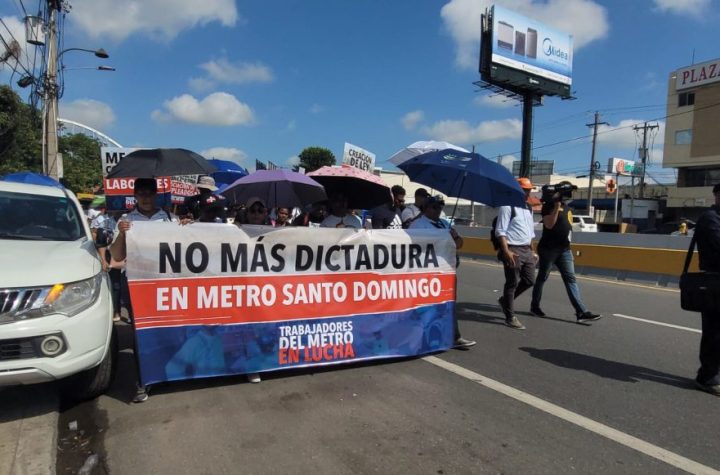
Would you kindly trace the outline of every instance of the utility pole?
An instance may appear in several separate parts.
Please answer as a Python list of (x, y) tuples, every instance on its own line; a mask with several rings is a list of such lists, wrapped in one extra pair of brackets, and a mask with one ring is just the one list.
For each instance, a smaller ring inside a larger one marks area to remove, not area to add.
[(642, 129), (643, 131), (643, 143), (642, 147), (640, 151), (640, 155), (642, 166), (640, 177), (640, 183), (639, 198), (644, 198), (645, 180), (645, 172), (647, 160), (648, 153), (647, 146), (647, 135), (648, 129), (653, 130), (651, 129), (660, 128), (658, 124), (649, 125), (646, 121), (643, 126), (635, 126), (632, 128), (636, 131)]
[(604, 124), (608, 126), (608, 122), (599, 122), (600, 115), (597, 110), (594, 115), (594, 122), (591, 124), (586, 124), (586, 126), (593, 126), (593, 136), (591, 157), (589, 175), (588, 200), (587, 203), (588, 214), (591, 214), (593, 193), (593, 184), (595, 172), (595, 165), (597, 134), (598, 125)]
[(63, 177), (62, 163), (62, 158), (58, 151), (57, 117), (58, 101), (57, 69), (58, 47), (56, 22), (58, 10), (62, 7), (62, 0), (48, 0), (48, 9), (49, 19), (47, 27), (48, 32), (47, 51), (47, 68), (44, 80), (44, 102), (43, 168), (45, 173), (49, 176), (58, 180)]

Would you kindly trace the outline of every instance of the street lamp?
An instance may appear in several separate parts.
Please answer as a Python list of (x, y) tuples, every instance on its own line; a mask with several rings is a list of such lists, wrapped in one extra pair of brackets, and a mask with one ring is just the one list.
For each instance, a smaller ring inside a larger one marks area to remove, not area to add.
[(57, 115), (58, 103), (58, 91), (57, 76), (58, 62), (62, 55), (70, 51), (81, 51), (91, 53), (100, 58), (108, 58), (109, 54), (102, 48), (96, 50), (81, 48), (67, 48), (58, 53), (56, 49), (57, 43), (56, 37), (55, 20), (56, 11), (52, 9), (48, 31), (49, 37), (47, 51), (48, 56), (47, 67), (44, 84), (44, 108), (43, 133), (43, 170), (48, 175), (58, 180), (63, 176), (62, 163), (62, 157), (58, 152)]

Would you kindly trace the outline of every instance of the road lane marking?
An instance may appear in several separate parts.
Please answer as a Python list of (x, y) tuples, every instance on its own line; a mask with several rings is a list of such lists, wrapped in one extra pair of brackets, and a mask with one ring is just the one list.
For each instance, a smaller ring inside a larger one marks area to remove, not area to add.
[(642, 322), (682, 330), (701, 334), (702, 332), (701, 330), (687, 327), (655, 321), (636, 317), (620, 314), (612, 314), (613, 316)]
[(509, 397), (604, 437), (632, 449), (687, 472), (695, 474), (711, 474), (720, 475), (720, 471), (679, 455), (635, 437), (536, 397), (452, 363), (446, 361), (434, 356), (429, 356), (422, 359), (434, 365)]

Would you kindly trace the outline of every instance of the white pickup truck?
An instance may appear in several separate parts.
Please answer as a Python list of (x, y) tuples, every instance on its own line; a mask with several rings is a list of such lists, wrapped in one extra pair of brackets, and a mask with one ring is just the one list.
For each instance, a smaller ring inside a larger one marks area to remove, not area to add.
[(112, 379), (117, 347), (112, 319), (113, 309), (109, 279), (103, 270), (87, 221), (79, 202), (72, 192), (58, 187), (0, 181), (0, 385), (30, 384), (67, 378), (65, 387), (73, 398), (84, 399), (95, 397), (107, 389)]

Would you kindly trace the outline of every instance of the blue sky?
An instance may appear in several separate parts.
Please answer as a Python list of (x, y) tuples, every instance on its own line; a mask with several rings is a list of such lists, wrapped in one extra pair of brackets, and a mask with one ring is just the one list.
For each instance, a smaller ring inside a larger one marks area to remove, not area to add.
[[(255, 158), (287, 166), (307, 146), (327, 146), (340, 159), (346, 141), (376, 153), (378, 166), (393, 168), (385, 160), (397, 150), (417, 140), (444, 140), (475, 149), (489, 158), (520, 154), (522, 109), (517, 103), (479, 91), (472, 83), (479, 80), (478, 65), (480, 12), (493, 3), (483, 0), (371, 0), (343, 1), (333, 0), (235, 1), (229, 0), (74, 0), (64, 23), (64, 47), (105, 48), (111, 57), (103, 61), (81, 51), (64, 54), (65, 86), (59, 115), (91, 125), (127, 147), (183, 147), (254, 167)], [(580, 175), (588, 167), (591, 150), (588, 124), (597, 109), (610, 128), (625, 127), (613, 133), (601, 128), (596, 156), (604, 164), (611, 155), (636, 160), (637, 136), (628, 125), (660, 118), (659, 134), (653, 139), (651, 176), (667, 182), (675, 175), (661, 166), (667, 80), (672, 70), (695, 63), (717, 58), (717, 26), (720, 14), (718, 0), (503, 0), (499, 4), (574, 35), (573, 91), (577, 101), (546, 98), (544, 106), (535, 108), (534, 157), (554, 161), (556, 170)], [(20, 21), (22, 8), (36, 13), (39, 0), (4, 0), (0, 5), (0, 16), (17, 37), (23, 35)], [(103, 64), (116, 68), (115, 72), (70, 69)], [(7, 64), (0, 73), (0, 82), (9, 83), (12, 71)], [(8, 38), (7, 28), (0, 24), (0, 34)]]

